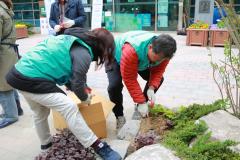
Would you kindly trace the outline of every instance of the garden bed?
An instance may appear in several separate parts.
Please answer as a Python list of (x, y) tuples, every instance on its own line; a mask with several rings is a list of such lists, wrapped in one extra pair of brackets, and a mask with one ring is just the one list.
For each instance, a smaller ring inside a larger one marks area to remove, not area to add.
[(26, 38), (28, 37), (28, 32), (27, 27), (23, 27), (19, 28), (16, 28), (16, 37), (17, 39)]
[[(186, 107), (181, 107), (176, 113), (159, 105), (155, 106), (150, 112), (149, 117), (141, 120), (140, 130), (137, 136), (132, 141), (128, 149), (127, 155), (131, 154), (143, 147), (148, 145), (160, 143), (167, 148), (173, 151), (174, 154), (183, 160), (210, 160), (214, 159), (219, 160), (240, 160), (240, 154), (232, 151), (229, 147), (238, 144), (229, 140), (223, 141), (211, 140), (211, 133), (207, 131), (208, 129), (207, 125), (202, 121), (197, 121), (202, 117), (214, 111), (226, 109), (226, 103), (220, 99), (212, 104), (206, 105), (193, 104), (193, 105)], [(78, 141), (74, 135), (67, 130), (65, 131), (54, 136), (53, 146), (47, 153), (39, 155), (35, 160), (40, 160), (59, 159), (57, 160), (66, 159), (78, 160), (83, 159), (90, 160), (97, 158), (92, 149), (85, 149)]]
[[(146, 119), (143, 119), (141, 125), (139, 133), (129, 147), (128, 154), (132, 153), (144, 146), (159, 143), (172, 150), (177, 156), (183, 160), (210, 160), (214, 159), (221, 160), (240, 160), (240, 154), (232, 151), (229, 147), (238, 144), (234, 142), (229, 140), (219, 142), (221, 141), (213, 140), (211, 138), (211, 132), (206, 131), (208, 128), (204, 121), (195, 122), (200, 118), (210, 113), (221, 109), (225, 109), (225, 102), (220, 100), (212, 104), (206, 105), (202, 105), (194, 104), (190, 106), (180, 108), (176, 113), (172, 113), (172, 112), (161, 107), (159, 109), (155, 109), (154, 114), (150, 114), (150, 117)], [(160, 113), (155, 113), (158, 110)]]

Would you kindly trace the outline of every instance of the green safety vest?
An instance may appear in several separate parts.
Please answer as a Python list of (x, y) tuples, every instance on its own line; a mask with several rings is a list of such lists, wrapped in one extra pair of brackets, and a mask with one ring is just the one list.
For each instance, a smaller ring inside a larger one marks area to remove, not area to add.
[(76, 37), (68, 35), (61, 35), (57, 36), (53, 36), (41, 42), (36, 46), (34, 47), (21, 58), (15, 66), (18, 71), (25, 76), (32, 78), (41, 78), (53, 81), (60, 85), (67, 83), (69, 79), (72, 75), (72, 63), (70, 53), (70, 49), (73, 43), (77, 42), (88, 49), (88, 50), (93, 60), (93, 54), (91, 48), (85, 43), (80, 39)]
[(150, 65), (150, 62), (148, 58), (148, 45), (151, 44), (153, 39), (156, 38), (157, 35), (156, 34), (145, 31), (129, 31), (131, 32), (127, 32), (115, 38), (115, 46), (116, 44), (115, 57), (116, 61), (120, 64), (122, 53), (122, 48), (125, 43), (130, 43), (135, 50), (137, 54), (139, 63), (138, 68), (139, 71), (142, 71), (150, 67), (151, 66), (155, 66), (159, 64), (160, 63), (155, 63), (154, 65)]

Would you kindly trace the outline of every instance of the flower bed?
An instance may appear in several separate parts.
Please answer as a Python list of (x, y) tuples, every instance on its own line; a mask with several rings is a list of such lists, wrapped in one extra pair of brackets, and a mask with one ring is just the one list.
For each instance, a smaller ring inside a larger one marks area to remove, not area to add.
[[(157, 109), (151, 111), (150, 117), (142, 120), (143, 122), (154, 117), (158, 117), (159, 122), (167, 122), (166, 125), (160, 123), (156, 126), (151, 123), (151, 127), (149, 127), (149, 123), (141, 123), (141, 128), (139, 133), (136, 137), (134, 143), (136, 150), (144, 146), (149, 145), (156, 143), (161, 143), (166, 147), (174, 151), (175, 155), (177, 155), (180, 159), (185, 160), (211, 160), (215, 159), (222, 160), (235, 160), (240, 159), (240, 154), (232, 151), (229, 147), (238, 144), (230, 140), (220, 141), (211, 139), (211, 132), (208, 131), (208, 127), (204, 121), (197, 121), (202, 117), (218, 110), (225, 109), (226, 105), (225, 101), (219, 100), (211, 104), (205, 105), (194, 104), (187, 107), (181, 107), (178, 111), (174, 112), (161, 106), (157, 106)], [(159, 127), (163, 131), (161, 134), (159, 131)], [(147, 127), (150, 130), (146, 130)]]
[[(224, 141), (212, 140), (211, 135), (205, 122), (201, 121), (196, 122), (200, 118), (212, 112), (226, 108), (226, 104), (225, 101), (219, 100), (212, 104), (206, 105), (193, 104), (187, 107), (181, 107), (175, 112), (160, 105), (155, 105), (155, 107), (150, 110), (150, 117), (142, 119), (141, 126), (139, 133), (134, 139), (129, 147), (132, 147), (128, 155), (145, 146), (157, 143), (159, 143), (172, 150), (173, 150), (176, 155), (183, 160), (236, 160), (240, 160), (240, 154), (232, 151), (229, 147), (238, 144), (234, 142), (227, 140)], [(92, 160), (96, 159), (94, 151), (90, 148), (86, 149), (81, 145), (77, 139), (68, 129), (53, 137), (53, 146), (45, 154), (41, 154), (36, 157), (35, 160), (48, 160), (55, 159), (59, 160), (64, 159), (79, 159)]]
[(197, 22), (191, 25), (187, 28), (187, 38), (186, 45), (193, 45), (206, 46), (208, 42), (208, 39), (209, 25), (201, 21), (197, 21)]
[(211, 25), (210, 30), (210, 46), (224, 46), (225, 42), (229, 40), (229, 33), (227, 29), (226, 30), (224, 22), (222, 19), (221, 21), (217, 21), (219, 22), (215, 25)]
[(16, 31), (16, 37), (17, 39), (24, 38), (28, 37), (28, 30), (26, 25), (22, 24), (17, 24), (15, 25)]

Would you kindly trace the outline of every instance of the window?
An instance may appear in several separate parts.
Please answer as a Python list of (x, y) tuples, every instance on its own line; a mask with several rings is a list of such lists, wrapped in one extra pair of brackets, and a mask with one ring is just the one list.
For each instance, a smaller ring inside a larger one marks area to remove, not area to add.
[(13, 10), (15, 15), (14, 17), (15, 21), (20, 21), (28, 23), (30, 23), (36, 27), (39, 27), (40, 25), (40, 20), (38, 0), (14, 0), (13, 3)]

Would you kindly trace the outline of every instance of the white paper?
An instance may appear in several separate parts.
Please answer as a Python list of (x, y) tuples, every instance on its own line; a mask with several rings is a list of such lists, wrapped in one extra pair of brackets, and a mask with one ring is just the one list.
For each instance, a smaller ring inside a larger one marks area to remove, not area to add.
[(106, 11), (105, 14), (106, 17), (111, 17), (111, 11)]
[(84, 7), (84, 11), (87, 12), (91, 12), (91, 7)]
[(101, 0), (93, 0), (92, 11), (92, 16), (91, 25), (91, 29), (100, 28), (102, 23), (102, 15), (103, 5), (103, 1)]

